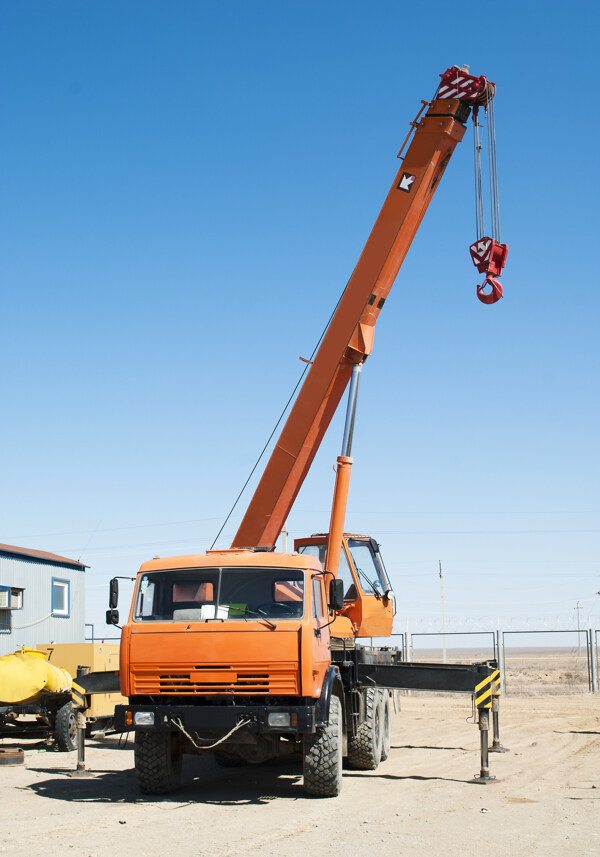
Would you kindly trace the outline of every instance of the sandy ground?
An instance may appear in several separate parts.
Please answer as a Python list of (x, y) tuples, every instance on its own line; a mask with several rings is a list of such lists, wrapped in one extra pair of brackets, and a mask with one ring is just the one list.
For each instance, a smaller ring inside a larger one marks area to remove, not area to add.
[(332, 853), (352, 857), (365, 854), (444, 855), (484, 854), (490, 857), (600, 855), (600, 696), (541, 697), (534, 699), (503, 698), (501, 709), (501, 739), (511, 752), (489, 757), (498, 782), (484, 787), (467, 783), (479, 769), (479, 732), (470, 721), (470, 699), (416, 696), (402, 699), (402, 712), (394, 717), (392, 749), (389, 759), (373, 772), (345, 771), (342, 794), (336, 799), (312, 799), (302, 795), (300, 762), (289, 758), (265, 765), (234, 770), (220, 769), (212, 759), (186, 757), (183, 784), (175, 794), (158, 800), (141, 796), (135, 783), (131, 744), (120, 750), (116, 737), (88, 743), (85, 760), (94, 777), (76, 780), (66, 774), (76, 766), (76, 754), (41, 752), (26, 743), (25, 767), (0, 768), (1, 853), (34, 857), (74, 853), (88, 857), (114, 857), (122, 854), (232, 857), (259, 853), (265, 857)]

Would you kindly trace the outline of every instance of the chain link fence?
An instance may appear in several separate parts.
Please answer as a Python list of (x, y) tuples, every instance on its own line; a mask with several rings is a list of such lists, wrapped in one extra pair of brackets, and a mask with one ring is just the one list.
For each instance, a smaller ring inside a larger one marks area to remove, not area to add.
[(377, 645), (392, 645), (401, 649), (404, 661), (431, 663), (465, 663), (495, 659), (500, 666), (503, 692), (509, 695), (528, 696), (591, 693), (598, 693), (598, 660), (600, 645), (600, 629), (531, 629), (507, 631), (500, 629), (490, 630), (440, 632), (438, 631), (393, 633), (390, 638), (378, 638), (371, 641)]

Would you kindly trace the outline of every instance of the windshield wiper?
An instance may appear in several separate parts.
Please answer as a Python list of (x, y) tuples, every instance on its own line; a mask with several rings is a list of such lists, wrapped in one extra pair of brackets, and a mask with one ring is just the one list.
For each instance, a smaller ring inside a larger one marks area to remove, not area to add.
[(261, 611), (253, 611), (246, 608), (242, 608), (236, 607), (236, 611), (243, 612), (244, 615), (249, 615), (257, 617), (261, 619), (266, 623), (275, 631), (277, 627), (276, 624), (266, 617), (266, 615)]
[(355, 565), (357, 572), (362, 579), (367, 582), (373, 591), (373, 594), (378, 598), (382, 597), (377, 588), (377, 584), (369, 579), (366, 573), (357, 565)]

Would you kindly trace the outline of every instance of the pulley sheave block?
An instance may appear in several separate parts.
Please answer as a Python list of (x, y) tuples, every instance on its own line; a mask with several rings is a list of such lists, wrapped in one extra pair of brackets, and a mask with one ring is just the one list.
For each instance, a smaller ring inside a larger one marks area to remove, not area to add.
[(488, 274), (492, 276), (499, 276), (506, 263), (508, 248), (508, 244), (502, 244), (489, 237), (484, 237), (474, 242), (470, 247), (470, 252), (472, 260), (479, 273)]

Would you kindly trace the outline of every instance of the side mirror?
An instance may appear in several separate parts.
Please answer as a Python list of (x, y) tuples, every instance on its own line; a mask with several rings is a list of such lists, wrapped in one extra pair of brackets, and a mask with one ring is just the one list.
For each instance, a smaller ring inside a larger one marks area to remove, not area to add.
[(344, 584), (342, 580), (333, 578), (330, 582), (329, 587), (329, 606), (333, 611), (337, 612), (343, 609), (344, 605)]
[(118, 578), (114, 578), (110, 580), (109, 606), (112, 609), (116, 608), (118, 604), (119, 590)]
[(111, 625), (119, 625), (119, 611), (113, 608), (106, 611), (106, 624)]

